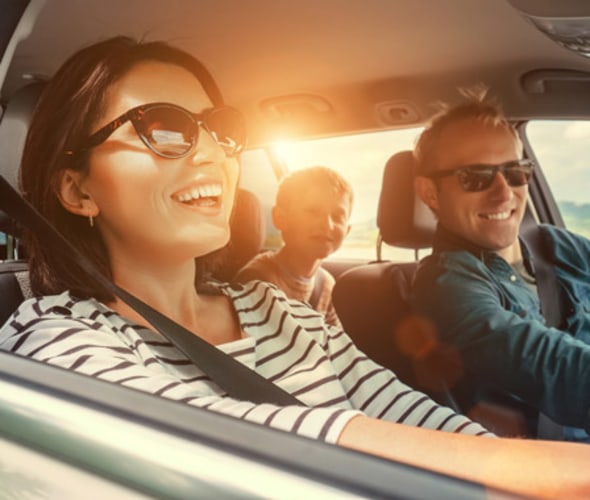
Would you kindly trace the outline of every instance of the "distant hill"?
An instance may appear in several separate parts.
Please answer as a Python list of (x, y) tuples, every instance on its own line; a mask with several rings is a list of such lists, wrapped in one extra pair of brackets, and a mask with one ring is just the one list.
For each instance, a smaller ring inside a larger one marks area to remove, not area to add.
[(590, 204), (587, 203), (581, 204), (568, 201), (560, 201), (558, 204), (563, 218), (567, 228), (574, 232), (578, 233), (590, 238)]

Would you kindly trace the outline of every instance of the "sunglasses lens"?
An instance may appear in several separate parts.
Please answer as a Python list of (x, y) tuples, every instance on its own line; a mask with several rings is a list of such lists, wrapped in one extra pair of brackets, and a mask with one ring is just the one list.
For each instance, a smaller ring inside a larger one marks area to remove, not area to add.
[[(148, 147), (162, 156), (170, 158), (178, 158), (187, 154), (198, 140), (199, 127), (192, 114), (180, 108), (163, 105), (147, 108), (140, 117), (135, 120), (141, 137)], [(242, 115), (237, 110), (228, 107), (212, 108), (204, 114), (202, 125), (222, 148), (228, 156), (238, 154), (244, 148), (246, 141), (246, 128)]]
[(181, 156), (185, 154), (192, 148), (194, 139), (195, 125), (191, 116), (179, 109), (161, 106), (163, 107), (156, 107), (146, 110), (141, 117), (141, 134), (143, 139), (149, 143), (149, 146), (163, 156), (172, 158)]
[(458, 171), (457, 174), (458, 179), (463, 189), (468, 192), (476, 192), (485, 190), (489, 188), (493, 180), (495, 173), (494, 168), (479, 167), (477, 168), (465, 168)]
[(491, 185), (497, 172), (504, 176), (508, 185), (512, 187), (519, 187), (528, 183), (532, 175), (533, 168), (532, 164), (522, 164), (519, 162), (515, 162), (496, 166), (479, 165), (467, 167), (460, 169), (456, 172), (459, 181), (463, 189), (468, 192), (476, 192), (488, 189)]
[(211, 112), (207, 114), (204, 120), (205, 126), (211, 135), (224, 150), (228, 156), (236, 155), (242, 151), (245, 146), (247, 137), (245, 122), (241, 113), (234, 109), (229, 107), (222, 107), (220, 108), (214, 108)]
[(523, 186), (528, 183), (531, 177), (532, 173), (532, 167), (527, 165), (524, 166), (516, 165), (507, 167), (504, 171), (504, 175), (506, 179), (508, 184), (513, 187)]

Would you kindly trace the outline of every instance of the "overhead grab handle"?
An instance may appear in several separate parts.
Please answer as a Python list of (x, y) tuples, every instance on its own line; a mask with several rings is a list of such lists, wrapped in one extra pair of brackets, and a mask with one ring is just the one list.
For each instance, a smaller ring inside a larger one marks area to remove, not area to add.
[(590, 72), (571, 70), (559, 70), (547, 69), (545, 70), (537, 70), (531, 71), (523, 75), (521, 79), (521, 85), (524, 91), (529, 94), (544, 94), (547, 90), (547, 84), (553, 82), (563, 83), (564, 82), (580, 82), (590, 84)]

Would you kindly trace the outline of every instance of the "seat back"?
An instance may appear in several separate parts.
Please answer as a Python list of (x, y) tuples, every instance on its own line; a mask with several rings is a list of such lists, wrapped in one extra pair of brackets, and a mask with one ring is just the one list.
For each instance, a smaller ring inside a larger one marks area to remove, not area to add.
[(266, 235), (266, 226), (265, 215), (258, 197), (250, 191), (240, 188), (236, 194), (236, 198), (230, 224), (230, 240), (220, 257), (219, 263), (213, 273), (213, 277), (224, 282), (230, 282), (239, 269), (262, 250)]
[[(22, 88), (15, 92), (7, 104), (0, 122), (0, 173), (13, 187), (18, 188), (18, 171), (31, 117), (37, 101), (44, 86), (43, 82), (36, 82)], [(0, 231), (13, 235), (16, 231), (14, 224), (6, 214), (0, 211)]]
[(23, 261), (13, 261), (11, 262), (4, 262), (0, 263), (0, 327), (4, 324), (9, 317), (18, 307), (23, 300), (32, 297), (32, 295), (29, 284), (27, 264)]
[[(13, 94), (5, 109), (0, 122), (0, 173), (13, 187), (18, 188), (18, 171), (26, 139), (29, 124), (34, 108), (44, 86), (42, 82), (36, 82), (20, 89)], [(16, 225), (4, 212), (0, 211), (0, 232), (4, 233), (6, 240), (5, 250), (3, 259), (0, 263), (0, 325), (4, 324), (6, 320), (24, 299), (32, 296), (28, 282), (28, 275), (26, 263), (18, 258), (17, 245), (18, 229)]]
[(333, 292), (333, 300), (340, 320), (344, 329), (354, 341), (358, 348), (379, 364), (392, 369), (403, 380), (410, 383), (414, 377), (414, 373), (411, 361), (397, 346), (397, 338), (399, 330), (408, 314), (408, 299), (409, 285), (415, 268), (414, 263), (399, 264), (395, 265), (390, 262), (377, 262), (357, 267), (344, 272), (337, 280)]
[[(437, 377), (432, 374), (427, 361), (427, 348), (431, 338), (427, 328), (412, 315), (408, 298), (417, 262), (401, 263), (380, 260), (380, 250), (378, 247), (378, 261), (353, 268), (339, 276), (333, 292), (333, 300), (344, 329), (367, 355), (382, 365), (392, 369), (404, 382), (427, 391), (435, 398), (445, 391)], [(415, 250), (430, 247), (436, 226), (436, 220), (428, 208), (415, 196), (413, 186), (413, 155), (411, 151), (402, 151), (392, 156), (385, 166), (378, 208), (377, 221), (381, 241), (386, 244)]]

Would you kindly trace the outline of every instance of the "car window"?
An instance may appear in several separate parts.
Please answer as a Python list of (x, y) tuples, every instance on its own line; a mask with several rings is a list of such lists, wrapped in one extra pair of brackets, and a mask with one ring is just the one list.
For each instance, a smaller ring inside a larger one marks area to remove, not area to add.
[(527, 125), (526, 132), (529, 143), (533, 150), (547, 180), (565, 223), (566, 227), (574, 232), (590, 237), (590, 198), (588, 172), (588, 164), (590, 156), (590, 120), (533, 120)]
[[(371, 260), (375, 258), (378, 233), (376, 222), (377, 208), (384, 166), (390, 156), (401, 150), (412, 149), (421, 128), (391, 130), (310, 140), (277, 142), (270, 145), (270, 151), (288, 171), (296, 170), (317, 165), (324, 165), (338, 171), (352, 184), (354, 191), (354, 204), (350, 222), (352, 227), (340, 250), (333, 254), (331, 259), (337, 258)], [(263, 149), (244, 153), (242, 160), (242, 185), (258, 194), (266, 211), (272, 206), (277, 186), (276, 175), (272, 176), (270, 160)], [(382, 254), (383, 258), (401, 261), (409, 261), (415, 258), (414, 251), (405, 249), (384, 246)], [(269, 218), (267, 247), (274, 247), (280, 243), (280, 239)]]

